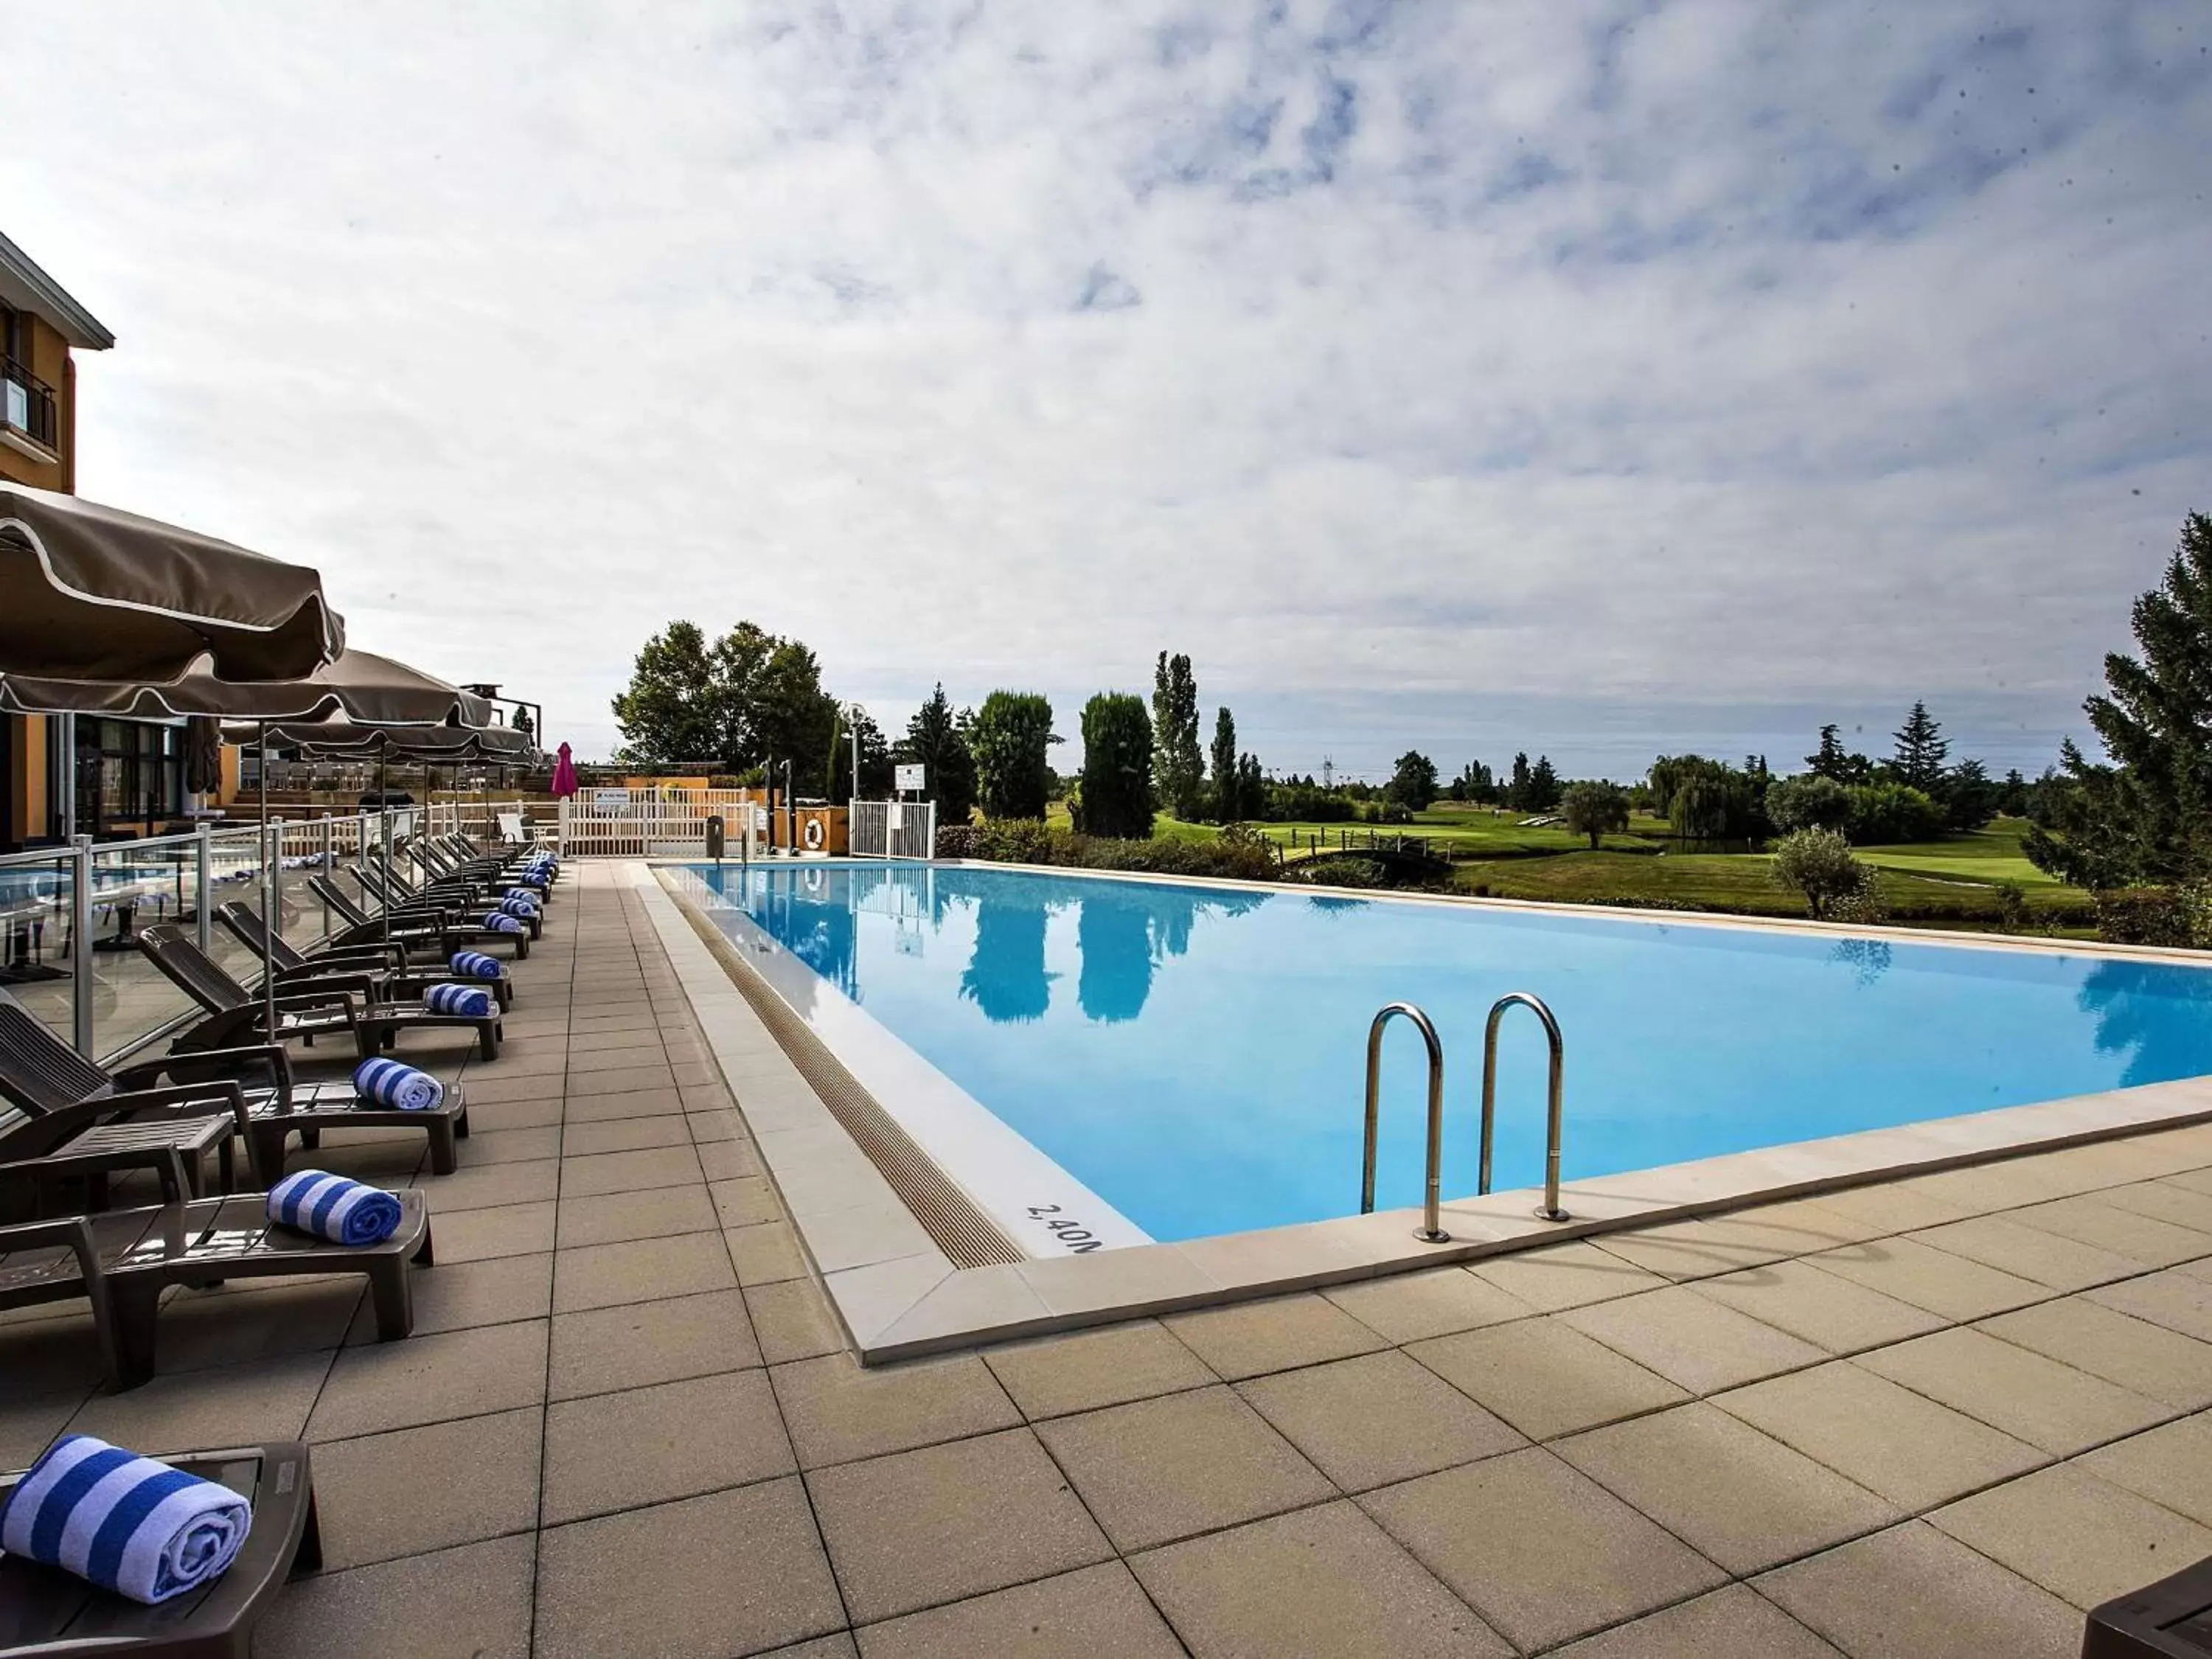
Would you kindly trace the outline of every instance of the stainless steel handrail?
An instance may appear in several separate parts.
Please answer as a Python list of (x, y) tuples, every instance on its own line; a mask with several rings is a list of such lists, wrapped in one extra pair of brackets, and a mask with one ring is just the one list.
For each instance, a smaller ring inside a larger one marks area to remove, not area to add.
[(1383, 1035), (1391, 1019), (1402, 1017), (1413, 1022), (1425, 1040), (1429, 1064), (1426, 1163), (1423, 1226), (1414, 1236), (1426, 1243), (1446, 1243), (1449, 1237), (1439, 1225), (1443, 1097), (1443, 1064), (1442, 1043), (1431, 1020), (1419, 1006), (1407, 1002), (1395, 1002), (1380, 1010), (1370, 1024), (1367, 1058), (1361, 1214), (1373, 1212), (1376, 1178), (1380, 1061)]
[(1571, 1218), (1559, 1203), (1563, 1134), (1563, 1036), (1557, 1020), (1547, 1005), (1532, 994), (1516, 992), (1499, 998), (1489, 1012), (1485, 1035), (1484, 1066), (1481, 1088), (1478, 1194), (1486, 1194), (1491, 1191), (1494, 1133), (1498, 1036), (1503, 1016), (1513, 1005), (1527, 1006), (1539, 1017), (1545, 1029), (1549, 1049), (1549, 1072), (1547, 1165), (1544, 1203), (1536, 1212), (1540, 1218), (1557, 1222)]

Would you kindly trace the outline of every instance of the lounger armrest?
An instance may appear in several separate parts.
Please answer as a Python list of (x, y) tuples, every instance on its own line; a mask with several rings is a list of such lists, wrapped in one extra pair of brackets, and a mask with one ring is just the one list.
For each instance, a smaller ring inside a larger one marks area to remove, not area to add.
[(82, 1215), (60, 1218), (0, 1225), (0, 1254), (25, 1249), (58, 1247), (68, 1249), (77, 1260), (80, 1273), (88, 1286), (101, 1277), (101, 1267), (88, 1218)]
[(293, 1078), (289, 1052), (280, 1044), (261, 1044), (184, 1052), (118, 1068), (112, 1073), (118, 1084), (135, 1088), (143, 1081), (169, 1074), (179, 1066), (200, 1066), (211, 1062), (232, 1066), (246, 1074), (258, 1068), (283, 1096), (288, 1097)]
[(176, 1084), (105, 1096), (98, 1103), (109, 1111), (125, 1114), (161, 1111), (177, 1117), (210, 1115), (226, 1110), (234, 1117), (239, 1134), (246, 1135), (249, 1127), (248, 1111), (242, 1087), (234, 1079), (216, 1079), (201, 1083)]
[(279, 993), (319, 991), (357, 993), (373, 1001), (380, 987), (380, 975), (356, 972), (313, 971), (303, 969), (295, 975), (279, 975), (278, 984)]
[(357, 1012), (359, 993), (350, 988), (325, 987), (311, 990), (278, 994), (275, 999), (275, 1006), (280, 1011), (302, 1011), (336, 1006), (344, 1006), (349, 1017)]

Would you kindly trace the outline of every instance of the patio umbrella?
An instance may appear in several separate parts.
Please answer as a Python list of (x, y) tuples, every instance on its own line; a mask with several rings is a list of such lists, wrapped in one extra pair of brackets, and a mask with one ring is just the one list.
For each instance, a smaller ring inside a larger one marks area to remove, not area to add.
[(556, 799), (569, 797), (578, 793), (580, 787), (569, 744), (564, 740), (558, 745), (556, 763), (553, 773), (550, 792)]
[(208, 716), (195, 716), (187, 720), (185, 741), (185, 787), (191, 793), (204, 795), (219, 790), (221, 783), (221, 729), (217, 721)]
[(69, 495), (0, 482), (0, 589), (9, 599), (0, 615), (0, 671), (80, 680), (146, 682), (174, 680), (204, 657), (225, 679), (268, 681), (303, 676), (341, 652), (343, 622), (327, 605), (318, 571), (262, 556), (218, 539)]

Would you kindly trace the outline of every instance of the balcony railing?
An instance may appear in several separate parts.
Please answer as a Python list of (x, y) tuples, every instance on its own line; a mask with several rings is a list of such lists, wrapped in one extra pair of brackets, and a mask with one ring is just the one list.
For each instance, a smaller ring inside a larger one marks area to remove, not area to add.
[(0, 361), (0, 417), (9, 429), (22, 434), (50, 451), (58, 448), (56, 398), (52, 388), (12, 359)]

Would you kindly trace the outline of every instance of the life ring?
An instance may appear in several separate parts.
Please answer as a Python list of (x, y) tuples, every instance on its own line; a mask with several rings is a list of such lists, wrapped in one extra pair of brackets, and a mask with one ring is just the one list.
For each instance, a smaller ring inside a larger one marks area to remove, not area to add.
[(817, 817), (807, 818), (804, 827), (802, 837), (805, 847), (810, 850), (820, 850), (824, 844), (825, 836), (823, 820)]

